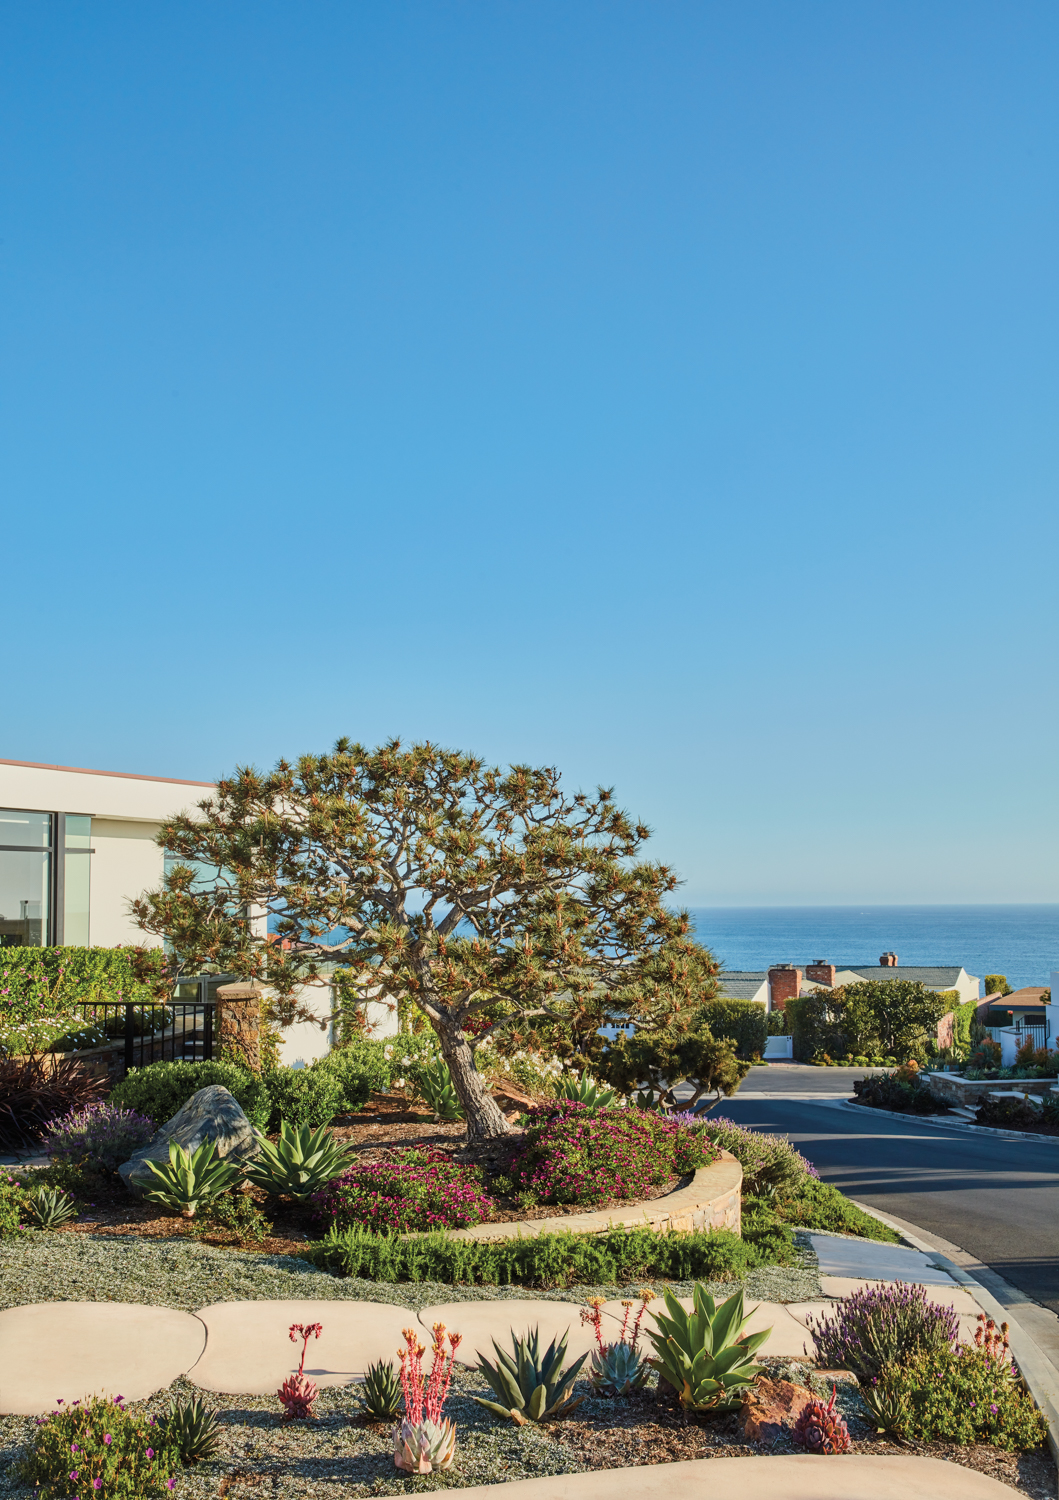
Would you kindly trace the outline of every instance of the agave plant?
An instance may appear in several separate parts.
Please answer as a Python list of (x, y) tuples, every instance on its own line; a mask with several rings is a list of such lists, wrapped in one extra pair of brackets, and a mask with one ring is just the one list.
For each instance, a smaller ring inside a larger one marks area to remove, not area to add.
[(178, 1450), (181, 1464), (185, 1467), (214, 1456), (221, 1446), (221, 1428), (215, 1411), (208, 1407), (198, 1395), (172, 1401), (166, 1424), (166, 1438)]
[(519, 1425), (559, 1419), (570, 1414), (581, 1403), (582, 1397), (571, 1398), (575, 1381), (588, 1355), (582, 1355), (567, 1371), (563, 1368), (566, 1356), (567, 1334), (551, 1343), (542, 1359), (539, 1350), (539, 1331), (535, 1327), (524, 1340), (512, 1335), (513, 1355), (501, 1349), (494, 1338), (493, 1343), (498, 1359), (495, 1367), (480, 1353), (478, 1369), (500, 1400), (491, 1401), (478, 1397), (472, 1398), (480, 1405), (502, 1417), (509, 1417)]
[(391, 1421), (401, 1414), (402, 1388), (397, 1372), (392, 1362), (369, 1365), (364, 1382), (364, 1398), (366, 1412), (371, 1419), (377, 1421)]
[(558, 1098), (580, 1103), (595, 1108), (608, 1108), (616, 1105), (618, 1097), (615, 1091), (603, 1088), (585, 1072), (580, 1075), (566, 1074), (559, 1081), (556, 1087), (556, 1094)]
[(589, 1379), (596, 1393), (608, 1397), (625, 1397), (642, 1388), (650, 1377), (651, 1369), (638, 1347), (643, 1316), (655, 1294), (648, 1289), (640, 1294), (641, 1302), (635, 1317), (630, 1324), (631, 1313), (634, 1304), (632, 1299), (622, 1300), (624, 1314), (617, 1339), (609, 1342), (604, 1339), (602, 1312), (604, 1303), (602, 1298), (591, 1298), (588, 1308), (581, 1311), (581, 1322), (590, 1324), (595, 1331), (596, 1347), (592, 1352)]
[(146, 1164), (160, 1185), (144, 1195), (147, 1200), (179, 1213), (185, 1218), (193, 1218), (198, 1208), (213, 1201), (242, 1178), (242, 1170), (235, 1165), (216, 1157), (216, 1142), (207, 1139), (193, 1153), (171, 1141), (169, 1148), (169, 1162), (160, 1164), (147, 1159)]
[(879, 1432), (902, 1435), (908, 1426), (910, 1408), (907, 1396), (892, 1381), (890, 1367), (886, 1367), (860, 1389), (860, 1395)]
[(27, 1199), (26, 1210), (29, 1218), (38, 1228), (47, 1230), (57, 1228), (68, 1222), (78, 1214), (74, 1199), (68, 1194), (60, 1190), (42, 1187), (35, 1190)]
[(831, 1397), (827, 1405), (817, 1399), (808, 1402), (799, 1415), (795, 1423), (792, 1434), (793, 1441), (811, 1452), (827, 1455), (847, 1453), (851, 1446), (851, 1440), (845, 1420), (835, 1408), (836, 1390), (834, 1384)]
[(443, 1058), (438, 1057), (423, 1065), (419, 1081), (419, 1088), (438, 1121), (458, 1121), (464, 1118), (463, 1108), (452, 1081), (449, 1069)]
[(443, 1408), (450, 1384), (455, 1354), (461, 1340), (460, 1335), (448, 1335), (449, 1350), (445, 1350), (446, 1329), (440, 1322), (433, 1325), (432, 1363), (429, 1376), (424, 1377), (422, 1367), (424, 1348), (411, 1328), (404, 1330), (405, 1347), (400, 1350), (400, 1379), (405, 1405), (405, 1417), (393, 1430), (395, 1466), (403, 1471), (422, 1474), (449, 1469), (455, 1454), (456, 1430), (454, 1421), (443, 1418)]
[(275, 1197), (285, 1194), (303, 1203), (349, 1166), (349, 1152), (339, 1144), (326, 1125), (314, 1131), (309, 1124), (295, 1125), (282, 1121), (278, 1143), (269, 1142), (260, 1132), (255, 1131), (261, 1154), (245, 1169), (248, 1180)]
[(656, 1353), (648, 1362), (675, 1391), (684, 1409), (722, 1411), (733, 1409), (763, 1368), (751, 1358), (767, 1339), (771, 1329), (752, 1335), (740, 1335), (745, 1322), (742, 1288), (718, 1306), (700, 1283), (694, 1287), (692, 1312), (687, 1312), (668, 1288), (664, 1295), (667, 1312), (653, 1314), (658, 1328), (647, 1333)]

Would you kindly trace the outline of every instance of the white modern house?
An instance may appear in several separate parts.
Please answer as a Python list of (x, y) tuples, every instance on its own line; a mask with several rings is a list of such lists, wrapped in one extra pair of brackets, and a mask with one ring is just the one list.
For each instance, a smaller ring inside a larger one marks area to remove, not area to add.
[[(213, 790), (213, 783), (0, 759), (0, 946), (79, 946), (156, 945), (160, 940), (142, 931), (127, 911), (130, 899), (162, 884), (167, 857), (156, 841), (164, 821), (180, 811), (190, 811)], [(325, 1054), (332, 1044), (332, 992), (329, 983), (310, 987), (299, 997), (324, 1023), (301, 1022), (285, 1030), (281, 1050), (282, 1062), (298, 1066)], [(367, 1010), (377, 1036), (397, 1030), (395, 1017), (387, 1006), (372, 1003)], [(194, 976), (188, 985), (201, 984), (204, 996), (224, 979), (217, 976)]]

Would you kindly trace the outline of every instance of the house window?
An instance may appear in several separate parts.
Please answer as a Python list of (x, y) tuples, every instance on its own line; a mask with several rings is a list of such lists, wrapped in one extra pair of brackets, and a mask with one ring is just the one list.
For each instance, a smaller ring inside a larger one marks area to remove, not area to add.
[(0, 808), (0, 946), (88, 945), (89, 939), (91, 824), (90, 816)]

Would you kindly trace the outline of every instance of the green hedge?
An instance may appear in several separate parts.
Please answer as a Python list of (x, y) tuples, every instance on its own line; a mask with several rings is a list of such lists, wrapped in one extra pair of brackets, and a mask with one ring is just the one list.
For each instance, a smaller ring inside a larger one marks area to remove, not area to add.
[[(0, 949), (0, 1050), (14, 1055), (49, 1049), (62, 1041), (66, 1046), (86, 1029), (80, 1007), (85, 1003), (128, 1002), (139, 1005), (152, 1002), (156, 997), (164, 963), (163, 950), (132, 947), (100, 948), (72, 947), (12, 947)], [(87, 1046), (99, 1038), (85, 1035), (81, 1042)]]
[(358, 1039), (337, 1048), (313, 1064), (313, 1069), (329, 1073), (340, 1080), (344, 1097), (344, 1109), (355, 1112), (363, 1107), (372, 1092), (383, 1091), (389, 1088), (393, 1072), (393, 1064), (385, 1055), (386, 1044), (381, 1041)]
[(658, 1233), (648, 1229), (614, 1230), (598, 1235), (568, 1231), (493, 1241), (453, 1239), (442, 1232), (398, 1238), (358, 1228), (332, 1232), (303, 1252), (303, 1257), (332, 1274), (378, 1281), (484, 1285), (519, 1284), (538, 1287), (558, 1287), (577, 1284), (620, 1285), (643, 1280), (733, 1280), (764, 1264), (790, 1264), (793, 1259), (793, 1238), (781, 1225), (763, 1226), (757, 1238), (741, 1238), (728, 1230)]
[(708, 1001), (702, 1008), (702, 1020), (715, 1039), (733, 1041), (738, 1058), (746, 1059), (760, 1057), (765, 1051), (768, 1033), (768, 1023), (764, 1004), (722, 996)]
[(205, 1062), (156, 1062), (142, 1068), (131, 1070), (109, 1095), (110, 1102), (148, 1116), (159, 1125), (167, 1123), (198, 1090), (213, 1085), (222, 1085), (232, 1093), (252, 1124), (261, 1131), (267, 1129), (272, 1111), (272, 1098), (262, 1078), (230, 1062), (216, 1060)]

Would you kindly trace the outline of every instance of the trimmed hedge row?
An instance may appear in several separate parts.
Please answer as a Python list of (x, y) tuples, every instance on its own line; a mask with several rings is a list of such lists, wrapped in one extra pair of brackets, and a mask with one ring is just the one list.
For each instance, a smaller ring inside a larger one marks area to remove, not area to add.
[(784, 1227), (771, 1223), (753, 1237), (742, 1238), (728, 1230), (657, 1233), (649, 1229), (615, 1230), (599, 1235), (566, 1231), (491, 1241), (458, 1240), (442, 1232), (398, 1238), (359, 1228), (335, 1230), (303, 1252), (304, 1259), (335, 1275), (379, 1281), (553, 1287), (581, 1284), (619, 1285), (644, 1280), (733, 1280), (762, 1265), (793, 1262), (793, 1238)]

